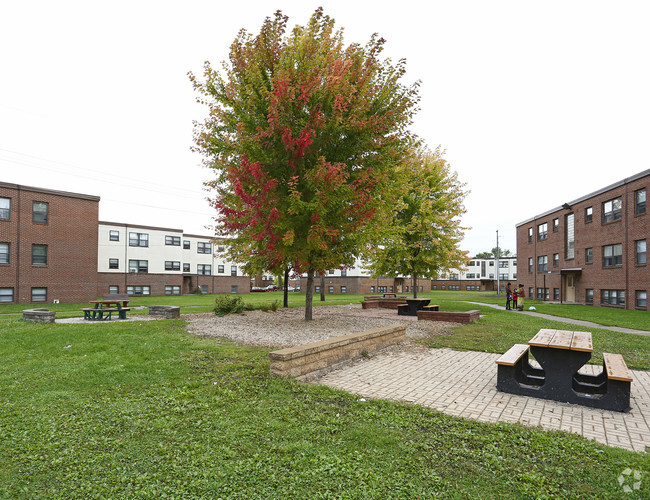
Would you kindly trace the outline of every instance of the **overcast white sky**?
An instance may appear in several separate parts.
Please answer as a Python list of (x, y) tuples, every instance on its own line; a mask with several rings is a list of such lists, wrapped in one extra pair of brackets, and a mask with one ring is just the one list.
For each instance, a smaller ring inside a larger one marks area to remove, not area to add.
[(210, 234), (211, 213), (201, 185), (212, 173), (200, 166), (200, 157), (192, 151), (192, 119), (202, 119), (206, 111), (197, 104), (186, 72), (201, 73), (205, 59), (216, 65), (227, 58), (230, 45), (241, 27), (256, 34), (264, 18), (279, 8), (290, 17), (290, 25), (304, 24), (319, 4), (345, 31), (346, 43), (365, 43), (375, 31), (388, 40), (384, 55), (409, 61), (406, 83), (421, 80), (421, 108), (413, 128), (432, 148), (442, 146), (447, 159), (471, 191), (463, 224), (470, 226), (463, 247), (473, 254), (494, 247), (497, 229), (502, 247), (516, 251), (514, 224), (650, 167), (650, 2), (618, 0), (470, 1), (259, 1), (35, 1), (1, 2), (0, 16), (0, 181), (101, 196), (100, 220), (178, 228), (194, 234)]

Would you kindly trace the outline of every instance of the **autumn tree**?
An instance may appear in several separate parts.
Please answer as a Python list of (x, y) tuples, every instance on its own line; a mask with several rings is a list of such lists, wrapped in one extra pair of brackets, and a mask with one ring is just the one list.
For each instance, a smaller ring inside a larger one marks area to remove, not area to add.
[(459, 247), (465, 229), (460, 226), (460, 217), (465, 211), (463, 203), (465, 197), (464, 184), (458, 181), (457, 173), (452, 171), (439, 150), (414, 152), (400, 170), (404, 186), (400, 199), (395, 209), (390, 228), (380, 246), (372, 248), (365, 256), (370, 270), (376, 275), (390, 275), (411, 276), (413, 283), (413, 297), (417, 299), (418, 279), (424, 277), (434, 279), (441, 272), (451, 269), (464, 267), (467, 257)]
[(195, 127), (195, 148), (203, 154), (205, 165), (214, 170), (215, 178), (207, 184), (216, 213), (217, 234), (229, 236), (229, 254), (234, 260), (253, 263), (277, 274), (288, 267), (299, 273), (307, 272), (305, 319), (311, 319), (314, 275), (325, 270), (351, 264), (361, 248), (375, 235), (396, 191), (394, 169), (402, 162), (404, 151), (416, 141), (407, 129), (416, 110), (418, 83), (408, 86), (401, 83), (405, 73), (404, 61), (394, 64), (379, 57), (385, 41), (374, 35), (366, 45), (344, 45), (342, 30), (334, 30), (334, 21), (318, 8), (306, 26), (297, 26), (287, 33), (287, 18), (280, 11), (263, 22), (260, 32), (255, 37), (242, 29), (231, 46), (229, 59), (218, 72), (206, 61), (202, 80), (189, 73), (198, 94), (198, 100), (209, 107), (209, 117)]

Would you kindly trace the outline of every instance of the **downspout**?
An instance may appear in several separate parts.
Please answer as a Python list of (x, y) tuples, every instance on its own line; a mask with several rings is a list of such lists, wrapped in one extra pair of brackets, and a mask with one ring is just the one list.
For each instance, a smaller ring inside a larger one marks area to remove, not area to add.
[(628, 221), (629, 217), (628, 210), (628, 179), (625, 179), (625, 227), (625, 255), (626, 257), (624, 261), (625, 269), (625, 295), (626, 293), (625, 309), (629, 309), (630, 300), (632, 299), (629, 288), (629, 252)]
[(15, 303), (20, 303), (19, 296), (20, 298), (20, 272), (21, 238), (20, 239), (21, 231), (21, 193), (20, 184), (17, 187), (18, 194), (17, 207), (17, 230), (16, 267), (16, 282), (15, 287), (16, 293), (14, 299)]

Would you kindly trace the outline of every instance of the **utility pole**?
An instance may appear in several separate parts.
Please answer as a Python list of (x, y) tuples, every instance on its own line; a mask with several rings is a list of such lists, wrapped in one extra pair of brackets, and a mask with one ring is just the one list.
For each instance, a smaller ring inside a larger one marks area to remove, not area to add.
[(497, 297), (500, 293), (500, 283), (499, 264), (500, 253), (499, 248), (499, 239), (498, 230), (496, 230), (496, 267), (495, 271), (497, 275)]

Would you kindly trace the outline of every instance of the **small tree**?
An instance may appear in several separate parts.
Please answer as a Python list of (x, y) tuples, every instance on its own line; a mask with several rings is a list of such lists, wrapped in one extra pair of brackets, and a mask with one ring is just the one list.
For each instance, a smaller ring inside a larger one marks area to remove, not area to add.
[(463, 201), (466, 195), (463, 184), (458, 181), (457, 174), (451, 171), (439, 150), (432, 152), (421, 151), (413, 154), (401, 170), (403, 183), (402, 195), (394, 214), (390, 228), (382, 245), (367, 254), (370, 269), (377, 275), (394, 275), (411, 276), (413, 281), (413, 297), (417, 299), (418, 277), (435, 278), (440, 272), (453, 268), (464, 268), (467, 258), (466, 253), (459, 249), (464, 230), (460, 225), (459, 217), (465, 212)]
[(400, 83), (405, 71), (403, 60), (396, 65), (378, 58), (385, 40), (374, 36), (365, 47), (354, 44), (344, 47), (342, 31), (334, 31), (334, 21), (318, 9), (305, 27), (297, 26), (286, 36), (287, 17), (278, 11), (273, 18), (266, 18), (257, 37), (241, 31), (231, 46), (229, 61), (219, 73), (206, 62), (203, 83), (190, 73), (201, 102), (209, 106), (209, 117), (201, 124), (196, 124), (195, 141), (206, 165), (214, 170), (216, 179), (206, 184), (212, 192), (211, 202), (217, 213), (215, 220), (218, 233), (230, 236), (230, 255), (233, 260), (254, 263), (252, 267), (278, 272), (288, 265), (298, 273), (307, 272), (305, 319), (311, 319), (314, 275), (329, 268), (352, 264), (360, 249), (373, 239), (382, 226), (381, 219), (396, 192), (393, 171), (415, 140), (407, 130), (418, 100), (417, 83), (409, 88)]

